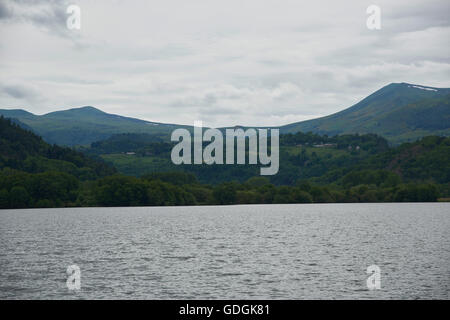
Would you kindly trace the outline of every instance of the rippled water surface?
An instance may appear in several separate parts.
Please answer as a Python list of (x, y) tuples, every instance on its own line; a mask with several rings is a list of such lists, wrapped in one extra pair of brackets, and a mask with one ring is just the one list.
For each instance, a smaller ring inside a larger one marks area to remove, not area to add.
[[(429, 204), (341, 204), (319, 205), (269, 205), (212, 207), (84, 208), (62, 209), (0, 210), (0, 298), (5, 299), (138, 299), (326, 299), (354, 299), (393, 298), (412, 299), (449, 298), (450, 284), (450, 203)], [(81, 268), (81, 291), (69, 291), (66, 285), (66, 268), (74, 263)], [(366, 268), (374, 264), (381, 268), (381, 289), (370, 291), (366, 285)]]

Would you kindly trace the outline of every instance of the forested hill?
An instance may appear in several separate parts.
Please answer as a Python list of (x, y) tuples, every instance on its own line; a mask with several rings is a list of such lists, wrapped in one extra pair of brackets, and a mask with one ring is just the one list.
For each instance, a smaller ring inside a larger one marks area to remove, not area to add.
[[(277, 175), (267, 177), (274, 185), (295, 185), (298, 181), (309, 180), (323, 185), (333, 183), (342, 184), (343, 180), (348, 174), (357, 172), (368, 177), (361, 182), (369, 184), (378, 183), (377, 178), (370, 181), (369, 171), (378, 170), (389, 172), (397, 176), (398, 180), (413, 183), (429, 182), (443, 184), (450, 183), (450, 137), (429, 136), (413, 143), (405, 143), (399, 146), (389, 146), (387, 141), (383, 138), (374, 134), (356, 135), (343, 135), (331, 137), (308, 133), (297, 132), (296, 134), (280, 134), (280, 169)], [(170, 154), (173, 144), (148, 140), (145, 135), (117, 135), (103, 141), (92, 144), (90, 148), (83, 151), (96, 155), (100, 155), (106, 160), (110, 162), (123, 174), (138, 176), (156, 172), (183, 171), (193, 173), (200, 182), (216, 184), (234, 180), (242, 183), (248, 179), (258, 175), (258, 166), (253, 165), (174, 165), (170, 159)]]
[(390, 177), (406, 183), (422, 183), (427, 182), (441, 184), (447, 195), (450, 181), (450, 137), (445, 137), (429, 136), (413, 143), (405, 143), (397, 147), (392, 147), (382, 152), (376, 153), (364, 158), (350, 166), (344, 166), (327, 171), (324, 175), (314, 178), (314, 181), (322, 184), (337, 183), (346, 186), (352, 186), (362, 184), (378, 184), (389, 183), (389, 177), (381, 175), (375, 177), (374, 172), (388, 172)]
[(97, 179), (114, 174), (116, 170), (99, 159), (94, 159), (72, 149), (48, 144), (35, 134), (22, 128), (14, 121), (0, 117), (0, 208), (19, 208), (52, 207), (72, 206), (76, 204), (83, 189)]
[(43, 141), (42, 138), (31, 132), (23, 129), (18, 124), (11, 120), (0, 117), (0, 169), (7, 167), (8, 168), (30, 173), (37, 173), (49, 171), (55, 171), (68, 173), (82, 180), (92, 180), (115, 173), (115, 169), (102, 161), (91, 158), (80, 152), (75, 151), (69, 148), (49, 144)]

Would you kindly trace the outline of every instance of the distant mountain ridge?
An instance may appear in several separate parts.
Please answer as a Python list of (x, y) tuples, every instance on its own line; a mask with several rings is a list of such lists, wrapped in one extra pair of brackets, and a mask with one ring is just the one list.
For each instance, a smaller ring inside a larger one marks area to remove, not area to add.
[[(330, 135), (360, 133), (373, 133), (383, 136), (394, 144), (409, 141), (414, 141), (424, 136), (433, 135), (450, 136), (450, 88), (439, 88), (407, 83), (391, 83), (368, 96), (353, 106), (331, 115), (315, 119), (290, 124), (280, 127), (280, 133), (310, 132)], [(0, 115), (9, 118), (25, 128), (30, 129), (44, 138), (47, 142), (63, 145), (88, 145), (94, 142), (104, 140), (115, 134), (130, 133), (139, 133), (150, 134), (167, 141), (172, 131), (179, 127), (188, 128), (193, 127), (182, 125), (158, 123), (107, 113), (90, 106), (53, 112), (42, 115), (36, 115), (21, 109), (10, 110), (0, 109)]]
[(285, 133), (302, 131), (306, 132), (310, 131), (314, 133), (332, 135), (348, 133), (375, 133), (382, 136), (395, 143), (410, 141), (429, 135), (450, 135), (450, 88), (437, 88), (406, 83), (392, 83), (375, 92), (351, 107), (331, 115), (320, 118), (294, 123), (281, 127), (281, 132)]
[(5, 110), (0, 110), (0, 114), (7, 118), (11, 118), (18, 122), (19, 125), (24, 124), (28, 130), (30, 127), (35, 133), (42, 136), (47, 142), (62, 145), (88, 145), (93, 142), (108, 139), (111, 135), (119, 133), (145, 133), (167, 138), (174, 129), (182, 126), (170, 124), (166, 124), (153, 122), (107, 113), (90, 106), (76, 108), (48, 113), (43, 115), (35, 115), (27, 111), (21, 109)]

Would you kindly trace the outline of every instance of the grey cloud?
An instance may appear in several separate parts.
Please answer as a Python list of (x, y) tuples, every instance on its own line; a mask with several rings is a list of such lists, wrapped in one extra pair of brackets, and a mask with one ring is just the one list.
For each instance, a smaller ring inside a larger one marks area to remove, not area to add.
[(38, 97), (39, 99), (39, 95), (36, 91), (36, 90), (28, 86), (20, 85), (2, 85), (4, 86), (0, 86), (1, 91), (13, 98), (28, 101), (35, 101)]
[(396, 32), (407, 32), (423, 30), (428, 28), (450, 26), (450, 20), (448, 17), (450, 10), (450, 2), (447, 0), (431, 0), (420, 3), (413, 3), (409, 6), (404, 6), (399, 10), (389, 10), (383, 11), (383, 17), (389, 20), (392, 20), (392, 25), (394, 25)]
[(38, 27), (55, 34), (60, 35), (68, 35), (68, 30), (66, 27), (66, 21), (67, 17), (66, 10), (69, 2), (65, 0), (4, 0), (5, 1), (0, 7), (0, 19), (14, 20), (17, 22), (28, 22)]
[(11, 9), (8, 6), (6, 2), (0, 2), (0, 20), (5, 19), (7, 19), (11, 17), (12, 15)]

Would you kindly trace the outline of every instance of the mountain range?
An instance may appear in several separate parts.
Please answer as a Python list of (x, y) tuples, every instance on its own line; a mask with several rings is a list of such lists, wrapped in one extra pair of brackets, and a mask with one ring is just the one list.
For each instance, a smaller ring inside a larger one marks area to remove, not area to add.
[[(351, 107), (331, 115), (315, 119), (289, 124), (279, 127), (281, 133), (310, 132), (328, 136), (351, 133), (374, 133), (384, 137), (394, 144), (410, 141), (414, 141), (424, 136), (433, 135), (450, 136), (450, 88), (439, 88), (403, 83), (392, 83), (375, 92)], [(25, 129), (31, 130), (42, 137), (46, 142), (62, 145), (72, 146), (77, 145), (89, 145), (93, 142), (106, 139), (115, 134), (126, 133), (146, 133), (162, 140), (168, 140), (172, 131), (179, 127), (190, 128), (189, 126), (154, 122), (107, 113), (90, 106), (53, 112), (42, 115), (36, 115), (21, 109), (0, 109), (0, 114), (6, 118), (10, 118)]]
[(48, 143), (71, 146), (78, 145), (88, 145), (93, 142), (104, 140), (115, 134), (122, 133), (146, 133), (154, 136), (167, 138), (174, 129), (185, 126), (169, 124), (158, 123), (106, 113), (96, 108), (89, 106), (54, 112), (42, 115), (36, 115), (21, 109), (6, 110), (4, 109), (0, 110), (0, 115), (11, 119), (25, 129), (30, 129), (35, 133), (43, 137)]

